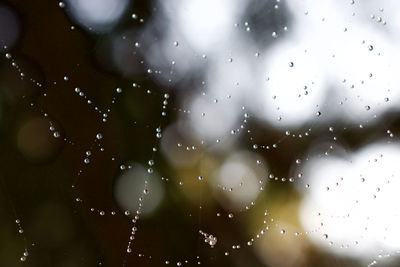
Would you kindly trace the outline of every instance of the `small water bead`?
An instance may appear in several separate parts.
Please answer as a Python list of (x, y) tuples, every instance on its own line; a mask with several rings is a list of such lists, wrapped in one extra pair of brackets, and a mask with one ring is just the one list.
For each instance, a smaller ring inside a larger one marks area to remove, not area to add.
[(97, 133), (99, 134), (96, 134), (96, 139), (100, 140), (101, 138), (102, 140), (102, 136), (103, 137), (101, 133)]
[(6, 53), (5, 56), (7, 59), (11, 59), (12, 57), (13, 56), (9, 53)]
[(289, 67), (294, 67), (294, 63), (292, 62), (290, 62), (288, 63)]
[(60, 8), (64, 8), (65, 7), (65, 3), (63, 2), (59, 2), (58, 4)]
[(317, 118), (318, 117), (321, 116), (322, 113), (319, 111), (317, 112), (316, 113)]
[(179, 45), (178, 41), (174, 41), (173, 45), (174, 43), (174, 46), (178, 47), (176, 46), (180, 46)]
[[(154, 160), (149, 160), (148, 163), (149, 166), (153, 166), (154, 164)], [(154, 152), (154, 147), (153, 150)]]
[(369, 45), (368, 48), (369, 51), (372, 51), (373, 50), (373, 46), (371, 45)]
[(85, 164), (89, 164), (90, 162), (91, 161), (87, 158), (85, 158), (84, 161)]
[(300, 165), (301, 163), (301, 159), (296, 159), (296, 161), (295, 161), (297, 165)]
[(156, 133), (156, 137), (160, 139), (162, 136), (162, 134), (160, 133)]
[(59, 138), (60, 137), (60, 133), (56, 131), (53, 133), (53, 135), (55, 138)]
[(229, 213), (228, 216), (228, 218), (233, 218), (235, 216), (231, 213)]
[(371, 109), (372, 108), (368, 105), (366, 105), (365, 108), (367, 111)]
[(119, 93), (123, 92), (122, 91), (122, 89), (120, 88), (116, 88), (116, 92)]
[(323, 239), (326, 239), (324, 240), (328, 239), (328, 234), (324, 234), (323, 237)]
[(283, 228), (280, 232), (282, 235), (286, 233), (286, 232)]
[(203, 176), (198, 176), (198, 180), (202, 181), (203, 180)]
[(149, 190), (148, 189), (144, 189), (143, 192), (146, 196), (149, 192)]

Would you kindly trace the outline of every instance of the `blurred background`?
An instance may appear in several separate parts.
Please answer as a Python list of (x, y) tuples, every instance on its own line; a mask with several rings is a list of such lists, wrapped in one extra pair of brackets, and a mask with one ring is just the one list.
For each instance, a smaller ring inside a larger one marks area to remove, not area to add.
[(397, 135), (400, 129), (400, 70), (399, 2), (394, 0), (337, 1), (285, 0), (189, 0), (92, 0), (38, 1), (4, 0), (0, 5), (0, 266), (220, 266), (398, 266), (400, 246), (399, 229), (400, 147)]

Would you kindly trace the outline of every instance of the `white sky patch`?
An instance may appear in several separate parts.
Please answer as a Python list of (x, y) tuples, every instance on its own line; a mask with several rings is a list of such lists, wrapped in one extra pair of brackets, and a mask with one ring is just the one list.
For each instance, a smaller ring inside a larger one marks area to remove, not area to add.
[[(307, 162), (303, 169), (305, 179), (304, 183), (310, 183), (310, 188), (305, 193), (299, 212), (302, 225), (310, 238), (316, 245), (334, 253), (353, 256), (365, 261), (371, 260), (371, 258), (366, 259), (365, 254), (372, 257), (382, 250), (388, 252), (400, 249), (399, 233), (400, 213), (393, 204), (400, 202), (400, 194), (398, 194), (400, 187), (400, 164), (400, 144), (390, 144), (378, 143), (368, 146), (344, 159), (332, 156), (324, 158), (316, 157)], [(324, 238), (325, 233), (329, 238)]]
[(75, 20), (84, 27), (93, 29), (95, 31), (102, 32), (111, 29), (114, 24), (118, 22), (121, 17), (124, 13), (128, 6), (129, 2), (128, 0), (66, 0), (66, 8), (69, 12), (73, 19)]
[[(333, 109), (324, 110), (331, 115), (335, 113), (337, 117), (350, 121), (366, 120), (378, 115), (395, 106), (396, 101), (400, 98), (400, 92), (396, 89), (400, 85), (400, 81), (396, 73), (399, 68), (399, 62), (400, 54), (397, 50), (397, 44), (388, 38), (383, 29), (384, 25), (380, 31), (361, 18), (351, 15), (352, 11), (350, 3), (333, 1), (313, 2), (307, 6), (306, 2), (288, 1), (295, 23), (290, 33), (291, 37), (277, 43), (271, 49), (267, 49), (266, 66), (266, 75), (271, 79), (266, 83), (264, 92), (265, 102), (265, 113), (258, 115), (278, 126), (291, 126), (295, 127), (313, 120), (313, 116), (318, 107), (323, 110), (326, 103), (330, 101), (338, 101), (333, 104)], [(340, 99), (331, 100), (331, 95), (340, 96)], [(287, 67), (293, 61), (293, 67)], [(304, 86), (308, 86), (308, 90), (303, 90)], [(282, 121), (277, 121), (277, 117), (281, 117)], [(330, 122), (325, 117), (325, 123)]]
[(177, 1), (162, 2), (167, 11), (170, 21), (171, 19), (172, 32), (179, 31), (184, 39), (199, 53), (204, 52), (204, 53), (217, 50), (216, 48), (228, 45), (232, 37), (234, 29), (233, 25), (241, 12), (242, 5), (241, 1), (233, 1), (225, 0), (219, 1), (207, 0)]

